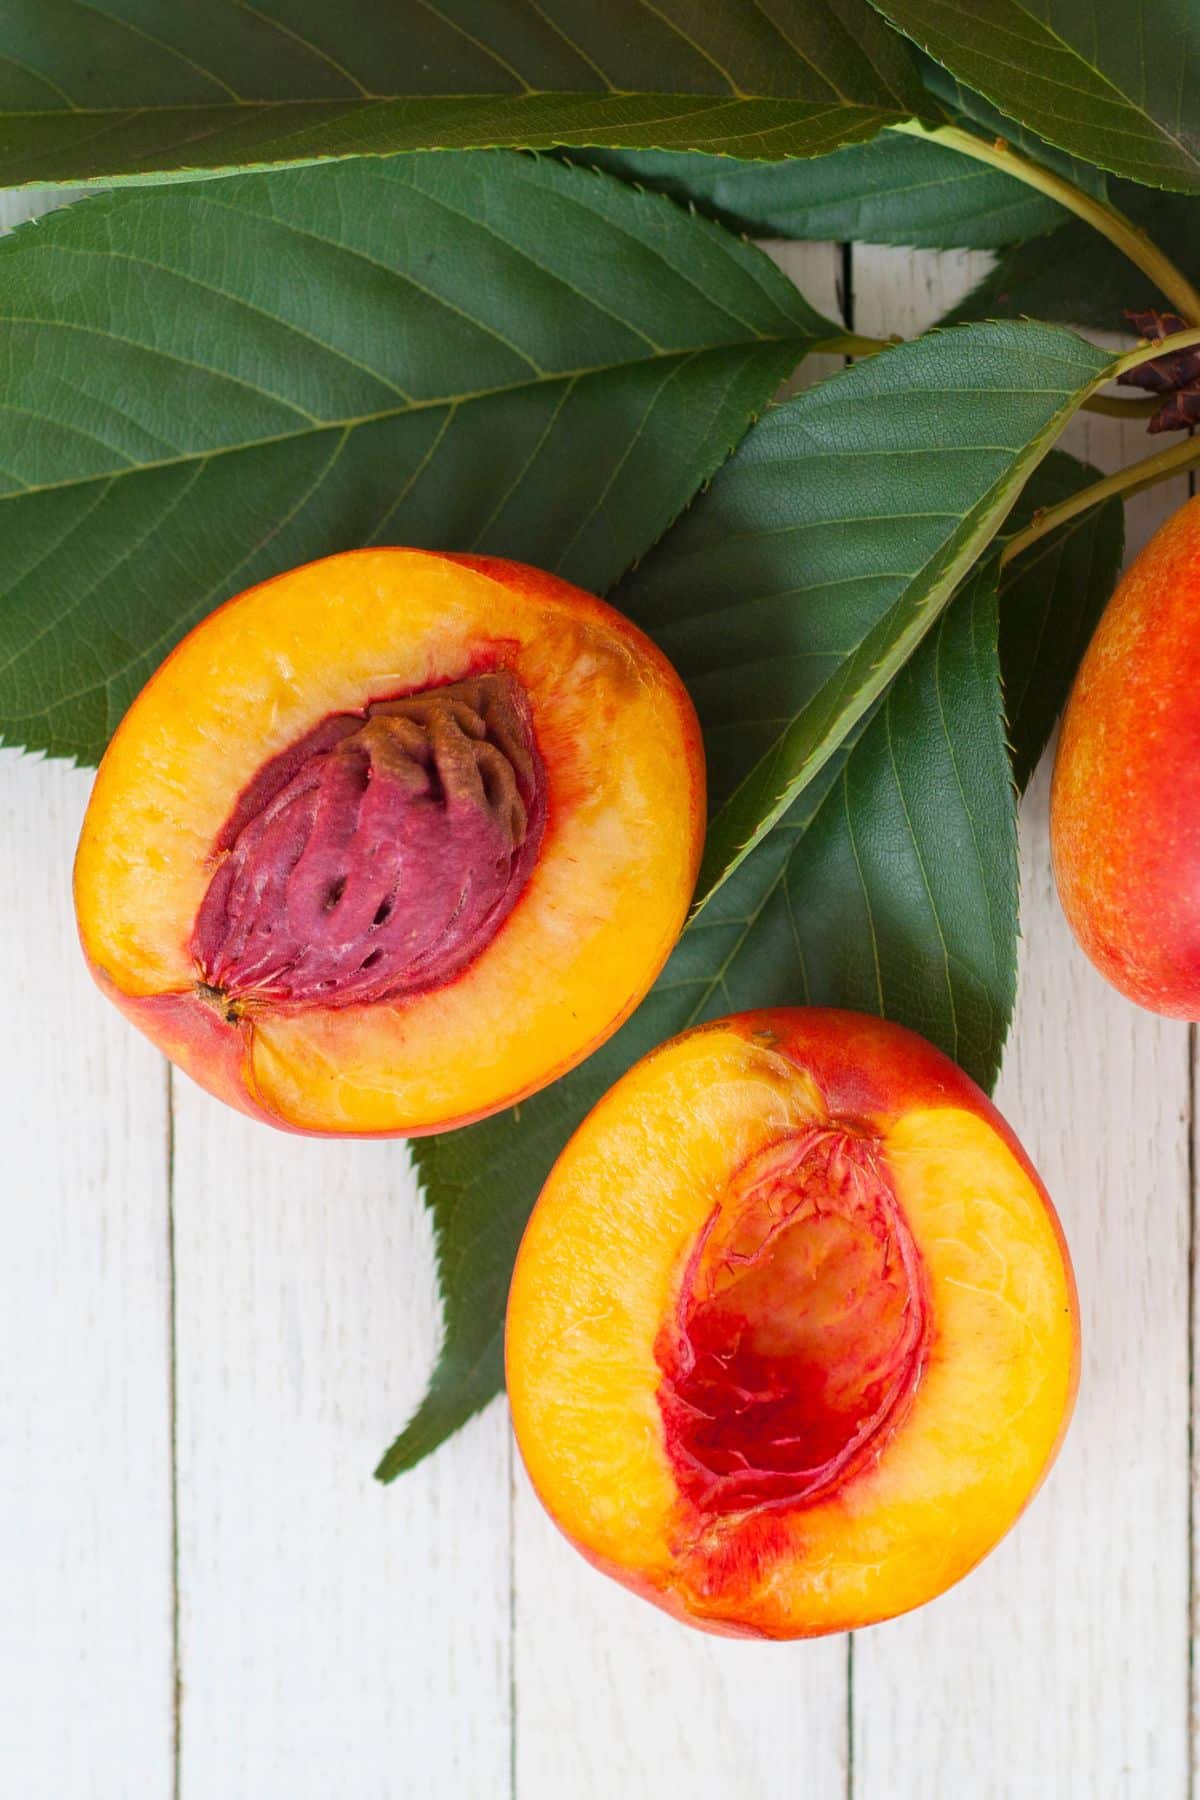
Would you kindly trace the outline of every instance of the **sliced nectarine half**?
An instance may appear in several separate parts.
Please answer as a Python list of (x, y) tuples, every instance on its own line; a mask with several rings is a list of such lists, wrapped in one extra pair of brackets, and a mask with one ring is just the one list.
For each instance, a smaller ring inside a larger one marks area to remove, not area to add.
[(515, 1266), (507, 1316), (507, 1378), (516, 1438), (537, 1493), (557, 1524), (595, 1565), (688, 1623), (718, 1632), (788, 1639), (867, 1625), (921, 1604), (967, 1573), (1013, 1523), (1045, 1474), (1065, 1429), (1077, 1383), (1078, 1318), (1070, 1261), (1050, 1200), (1014, 1137), (979, 1089), (941, 1053), (897, 1025), (834, 1010), (779, 1010), (731, 1017), (674, 1039), (633, 1067), (595, 1108), (562, 1152), (532, 1213)]
[(338, 555), (277, 577), (225, 604), (179, 644), (128, 711), (103, 759), (85, 820), (75, 869), (76, 906), (85, 953), (102, 987), (126, 1014), (198, 1082), (242, 1110), (286, 1128), (315, 1133), (419, 1133), (473, 1120), (532, 1092), (579, 1061), (618, 1026), (653, 982), (682, 926), (697, 871), (704, 821), (704, 763), (694, 711), (677, 674), (650, 641), (612, 608), (549, 574), (493, 559), (385, 549)]

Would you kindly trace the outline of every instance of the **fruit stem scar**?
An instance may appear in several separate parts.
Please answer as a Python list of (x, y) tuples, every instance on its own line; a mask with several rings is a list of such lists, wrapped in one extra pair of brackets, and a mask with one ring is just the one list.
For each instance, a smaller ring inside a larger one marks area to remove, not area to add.
[(237, 1000), (231, 999), (225, 990), (202, 981), (194, 983), (194, 990), (198, 998), (220, 1014), (226, 1024), (236, 1024), (242, 1016), (243, 1009)]

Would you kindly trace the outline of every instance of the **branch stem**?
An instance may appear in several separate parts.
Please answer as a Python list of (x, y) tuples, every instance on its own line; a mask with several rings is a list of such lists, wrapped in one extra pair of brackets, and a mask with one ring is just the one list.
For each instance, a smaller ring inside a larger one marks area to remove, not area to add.
[(1143, 230), (1114, 207), (1087, 194), (1065, 178), (1019, 154), (1002, 138), (988, 140), (952, 124), (928, 128), (913, 118), (888, 128), (936, 142), (1002, 171), (1052, 199), (1092, 226), (1127, 256), (1187, 320), (1200, 323), (1200, 293)]
[(1128, 421), (1134, 421), (1151, 418), (1161, 407), (1168, 396), (1164, 394), (1123, 400), (1116, 396), (1094, 395), (1082, 402), (1082, 410)]
[(884, 351), (904, 340), (898, 336), (883, 339), (847, 332), (815, 344), (810, 353), (846, 355), (852, 357), (867, 357)]
[(1058, 504), (1045, 509), (1035, 516), (1028, 526), (1008, 540), (1001, 553), (1000, 562), (1002, 568), (1038, 540), (1069, 520), (1113, 497), (1129, 498), (1134, 494), (1173, 476), (1200, 462), (1200, 436), (1190, 437), (1183, 441), (1125, 468), (1079, 491)]
[(1200, 328), (1194, 328), (1162, 338), (1157, 341), (1142, 340), (1139, 345), (1116, 360), (1105, 377), (1106, 381), (1122, 373), (1135, 368), (1149, 360), (1200, 344)]

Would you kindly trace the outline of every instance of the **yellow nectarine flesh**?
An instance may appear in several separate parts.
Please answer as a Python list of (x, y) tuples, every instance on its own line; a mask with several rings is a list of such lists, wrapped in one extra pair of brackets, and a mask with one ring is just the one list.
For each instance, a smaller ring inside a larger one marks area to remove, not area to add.
[(560, 1155), (530, 1219), (515, 1267), (507, 1319), (507, 1378), (516, 1437), (537, 1494), (561, 1529), (595, 1565), (686, 1622), (714, 1631), (771, 1638), (805, 1637), (870, 1624), (923, 1603), (966, 1573), (1013, 1523), (1045, 1474), (1065, 1429), (1077, 1381), (1078, 1321), (1071, 1267), (1054, 1211), (1030, 1163), (990, 1103), (946, 1057), (896, 1024), (815, 1008), (745, 1014), (685, 1033), (635, 1065), (596, 1107)]

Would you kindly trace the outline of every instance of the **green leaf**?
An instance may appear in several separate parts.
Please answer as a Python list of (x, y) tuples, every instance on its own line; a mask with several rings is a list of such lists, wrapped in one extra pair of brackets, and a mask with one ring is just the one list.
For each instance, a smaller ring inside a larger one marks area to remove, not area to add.
[[(982, 318), (1030, 316), (1105, 330), (1130, 332), (1124, 312), (1169, 304), (1150, 279), (1106, 239), (1081, 220), (1073, 219), (1051, 234), (1010, 249), (967, 297), (954, 308), (946, 323)], [(1170, 255), (1172, 262), (1193, 282), (1200, 280), (1200, 207), (1193, 198), (1159, 192), (1113, 178), (1108, 184), (1111, 201)]]
[(1200, 12), (1191, 0), (1159, 0), (1147, 16), (1120, 0), (874, 0), (880, 12), (955, 75), (1026, 127), (1085, 161), (1151, 186), (1200, 193), (1200, 91), (1192, 74), (1200, 65)]
[[(806, 161), (752, 162), (694, 152), (586, 150), (565, 153), (696, 206), (730, 228), (756, 236), (867, 242), (940, 248), (999, 248), (1049, 233), (1070, 218), (1063, 208), (1014, 178), (930, 140), (885, 130), (878, 138)], [(955, 79), (945, 68), (919, 51), (915, 53), (921, 80), (939, 117), (988, 138), (1003, 137), (1027, 158), (1045, 165), (1100, 199), (1108, 197), (1108, 175), (1050, 145)]]
[(766, 415), (675, 526), (617, 591), (617, 601), (658, 639), (688, 682), (705, 728), (715, 815), (710, 826), (697, 900), (702, 905), (770, 828), (884, 691), (1002, 523), (1029, 475), (1082, 399), (1110, 365), (1111, 356), (1058, 329), (1034, 324), (1002, 324), (932, 333), (853, 366)]
[[(1107, 330), (1126, 330), (1125, 309), (1143, 309), (1166, 299), (1116, 247), (1080, 219), (1068, 219), (1053, 234), (1010, 247), (991, 272), (941, 322), (955, 323), (986, 318), (1032, 317)], [(924, 83), (952, 120), (990, 137), (1002, 136), (1032, 160), (1047, 165), (1099, 199), (1112, 203), (1154, 242), (1162, 245), (1189, 279), (1200, 280), (1200, 217), (1191, 197), (1161, 191), (1117, 178), (1058, 151), (1020, 126), (956, 80), (938, 64), (921, 55), (919, 63)]]
[(72, 0), (6, 0), (0, 79), (0, 184), (146, 180), (166, 174), (272, 165), (411, 149), (586, 144), (697, 148), (764, 157), (817, 154), (872, 136), (886, 123), (921, 110), (922, 98), (910, 51), (862, 0), (725, 0), (711, 7), (675, 0), (424, 0), (418, 4), (325, 6), (313, 0), (108, 0), (105, 6)]
[[(1064, 705), (1080, 661), (1120, 573), (1124, 550), (1124, 507), (1118, 497), (1073, 518), (1031, 546), (1003, 569), (1000, 582), (1000, 655), (1014, 778), (1023, 791), (1035, 770)], [(1008, 521), (1010, 530), (1022, 529), (1038, 511), (1055, 504), (1101, 478), (1098, 470), (1064, 453), (1052, 452), (1033, 474)]]
[(221, 599), (280, 570), (339, 549), (387, 541), (516, 556), (602, 591), (662, 533), (801, 356), (835, 332), (758, 250), (665, 201), (597, 174), (522, 155), (486, 154), (367, 160), (88, 200), (18, 230), (0, 244), (0, 738), (94, 762), (133, 695), (174, 642)]
[(1015, 996), (1017, 916), (1017, 853), (1014, 793), (1004, 737), (997, 652), (995, 573), (985, 569), (958, 596), (899, 675), (791, 854), (758, 915), (745, 988), (734, 963), (728, 979), (739, 1011), (766, 978), (765, 967), (792, 935), (805, 1003), (846, 1007), (900, 1020), (943, 1048), (986, 1089), (995, 1082)]
[(955, 600), (890, 690), (852, 749), (839, 755), (687, 930), (656, 987), (633, 1018), (598, 1055), (523, 1106), (478, 1125), (412, 1146), (435, 1226), (446, 1337), (427, 1396), (376, 1472), (388, 1481), (424, 1457), (501, 1389), (503, 1312), (511, 1266), (526, 1218), (558, 1153), (586, 1113), (629, 1065), (664, 1039), (704, 1019), (753, 1007), (810, 1002), (879, 1011), (927, 1034), (986, 1086), (995, 1077), (1012, 1007), (1016, 961), (1017, 877), (1014, 798), (1001, 722), (994, 585), (983, 573)]
[(740, 161), (697, 153), (584, 151), (572, 156), (696, 206), (728, 227), (758, 237), (847, 241), (927, 247), (1002, 247), (1054, 230), (1068, 216), (1061, 207), (1013, 178), (934, 143), (886, 132), (870, 143), (851, 146), (821, 158), (770, 163)]
[(1001, 138), (1022, 155), (1049, 168), (1095, 198), (1107, 199), (1109, 178), (1105, 170), (1071, 155), (1040, 137), (959, 80), (937, 61), (917, 50), (917, 65), (925, 90), (938, 104), (946, 120), (988, 139)]

